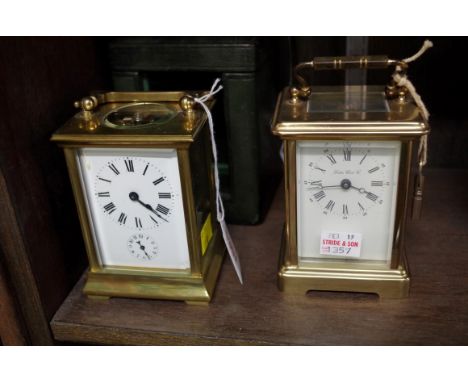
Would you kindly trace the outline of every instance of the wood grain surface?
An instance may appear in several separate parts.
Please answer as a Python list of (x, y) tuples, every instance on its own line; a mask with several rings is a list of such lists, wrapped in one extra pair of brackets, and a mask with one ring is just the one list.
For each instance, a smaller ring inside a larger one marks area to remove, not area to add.
[(27, 341), (25, 337), (25, 332), (19, 315), (17, 309), (16, 302), (13, 297), (11, 292), (11, 288), (7, 279), (3, 266), (0, 261), (0, 338), (0, 344), (3, 345), (13, 346), (26, 345)]
[(238, 283), (232, 266), (227, 259), (224, 264), (214, 299), (208, 307), (190, 306), (181, 302), (122, 299), (103, 301), (90, 300), (82, 294), (83, 280), (78, 283), (54, 317), (51, 324), (55, 339), (62, 341), (109, 344), (196, 345), (200, 344), (227, 345), (422, 345), (468, 345), (468, 252), (466, 243), (468, 239), (468, 170), (429, 170), (427, 174), (427, 188), (422, 220), (410, 224), (407, 245), (407, 250), (412, 276), (410, 298), (401, 300), (380, 300), (377, 296), (351, 293), (311, 292), (307, 295), (286, 295), (276, 289), (276, 276), (280, 238), (284, 218), (283, 205), (283, 189), (279, 189), (272, 207), (264, 223), (257, 226), (230, 226), (231, 233), (241, 255), (245, 282), (243, 286)]
[(62, 150), (50, 140), (52, 133), (74, 113), (73, 101), (87, 94), (90, 90), (108, 87), (109, 82), (104, 57), (105, 40), (88, 38), (36, 37), (0, 37), (0, 112), (2, 116), (0, 128), (0, 240), (4, 269), (11, 283), (11, 294), (17, 301), (30, 344), (45, 345), (53, 343), (49, 325), (50, 320), (85, 268), (85, 259), (76, 210)]

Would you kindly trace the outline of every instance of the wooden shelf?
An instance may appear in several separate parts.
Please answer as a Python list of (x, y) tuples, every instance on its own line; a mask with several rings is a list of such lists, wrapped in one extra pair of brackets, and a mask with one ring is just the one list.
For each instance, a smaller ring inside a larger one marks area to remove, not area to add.
[(409, 298), (402, 300), (379, 300), (378, 296), (349, 293), (312, 292), (307, 295), (290, 296), (277, 291), (276, 276), (281, 232), (284, 218), (283, 205), (283, 188), (279, 190), (264, 223), (256, 226), (230, 226), (231, 232), (241, 256), (244, 275), (244, 286), (239, 284), (229, 260), (225, 260), (214, 299), (209, 306), (189, 306), (182, 302), (123, 299), (117, 298), (101, 301), (86, 298), (82, 293), (83, 278), (75, 287), (54, 316), (51, 325), (55, 339), (61, 341), (103, 344), (208, 345), (271, 345), (275, 344), (316, 345), (466, 345), (468, 341), (468, 245), (468, 170), (431, 170), (427, 172), (423, 219), (410, 224), (407, 243), (407, 250), (412, 278)]

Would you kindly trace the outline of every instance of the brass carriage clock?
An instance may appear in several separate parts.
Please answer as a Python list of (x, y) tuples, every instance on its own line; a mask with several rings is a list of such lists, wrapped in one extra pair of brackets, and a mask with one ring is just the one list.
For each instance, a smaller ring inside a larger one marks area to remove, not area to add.
[[(51, 139), (63, 147), (76, 202), (89, 261), (89, 268), (84, 293), (90, 296), (116, 296), (184, 300), (188, 302), (207, 302), (211, 298), (223, 258), (225, 247), (215, 215), (214, 183), (212, 169), (211, 144), (206, 115), (202, 108), (195, 108), (193, 97), (182, 92), (155, 92), (137, 93), (111, 92), (94, 94), (74, 104), (83, 109), (55, 133)], [(210, 100), (205, 103), (211, 108), (214, 102)]]
[[(285, 188), (286, 192), (286, 222), (283, 236), (279, 274), (279, 286), (280, 290), (304, 293), (310, 290), (347, 291), (376, 293), (383, 297), (394, 298), (407, 297), (409, 289), (409, 273), (405, 255), (405, 227), (411, 204), (411, 190), (416, 187), (414, 209), (420, 209), (423, 161), (420, 147), (424, 148), (429, 128), (427, 121), (409, 93), (408, 88), (394, 81), (405, 75), (407, 63), (380, 56), (358, 57), (315, 58), (312, 62), (299, 64), (295, 70), (298, 87), (286, 88), (279, 96), (273, 123), (273, 133), (281, 137), (284, 143)], [(385, 88), (376, 86), (310, 87), (304, 76), (304, 69), (386, 68), (390, 66), (396, 67), (392, 83)]]

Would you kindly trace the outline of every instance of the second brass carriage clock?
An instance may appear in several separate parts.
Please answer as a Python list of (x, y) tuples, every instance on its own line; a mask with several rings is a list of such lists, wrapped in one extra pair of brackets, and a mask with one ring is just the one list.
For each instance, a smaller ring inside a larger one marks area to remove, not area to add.
[(286, 222), (283, 237), (279, 275), (280, 290), (304, 293), (310, 290), (348, 291), (377, 293), (382, 297), (406, 297), (409, 289), (409, 273), (405, 253), (405, 227), (412, 200), (410, 191), (416, 186), (415, 209), (420, 206), (422, 162), (419, 171), (419, 177), (414, 183), (413, 172), (417, 163), (419, 150), (429, 131), (428, 123), (404, 86), (392, 82), (387, 88), (371, 86), (324, 87), (311, 88), (301, 72), (308, 67), (313, 69), (384, 68), (395, 65), (399, 75), (404, 75), (407, 64), (381, 56), (359, 57), (317, 58), (310, 62), (296, 66), (296, 76), (299, 86), (285, 89), (279, 96), (273, 123), (273, 132), (284, 140), (286, 206)]
[[(206, 302), (211, 299), (224, 254), (225, 247), (216, 218), (214, 183), (210, 136), (205, 111), (194, 108), (194, 99), (182, 92), (158, 92), (136, 93), (112, 92), (95, 94), (75, 104), (83, 109), (54, 134), (52, 140), (63, 146), (77, 206), (89, 261), (89, 269), (84, 291), (89, 296), (116, 296), (184, 300), (188, 302)], [(211, 107), (215, 101), (209, 99), (206, 106)]]

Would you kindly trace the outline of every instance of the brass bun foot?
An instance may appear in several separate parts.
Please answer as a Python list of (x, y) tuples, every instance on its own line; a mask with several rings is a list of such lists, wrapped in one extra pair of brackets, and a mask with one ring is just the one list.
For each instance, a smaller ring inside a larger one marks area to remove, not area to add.
[(279, 279), (279, 289), (287, 293), (305, 294), (310, 291), (339, 291), (348, 292), (371, 293), (378, 294), (380, 298), (384, 299), (407, 298), (409, 293), (409, 277), (402, 276), (392, 280), (378, 279), (379, 275), (372, 275), (370, 271), (366, 276), (368, 279), (349, 276), (349, 273), (345, 276), (339, 272), (332, 274), (328, 273), (325, 277), (324, 272), (315, 271), (311, 269), (306, 271), (296, 271), (287, 270), (280, 272)]
[(91, 295), (87, 295), (88, 298), (94, 300), (101, 300), (106, 301), (110, 299), (110, 296)]
[[(301, 294), (305, 294), (309, 291), (335, 291), (369, 293), (374, 293), (379, 295), (381, 299), (404, 298), (408, 297), (410, 280), (405, 254), (403, 252), (400, 266), (396, 269), (371, 270), (367, 269), (314, 268), (312, 266), (302, 267), (280, 266), (278, 278), (278, 286), (280, 290), (288, 293)], [(281, 260), (280, 264), (284, 264), (285, 246), (284, 245), (284, 239), (281, 248)]]
[(198, 306), (209, 306), (209, 302), (205, 301), (196, 301), (186, 300), (185, 303), (189, 305)]

